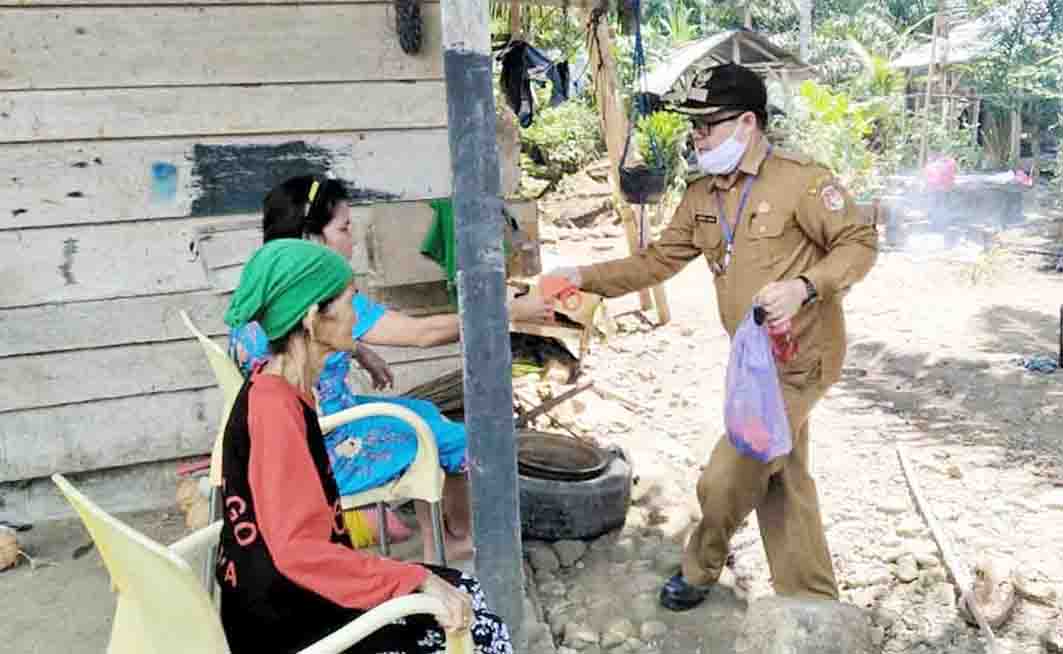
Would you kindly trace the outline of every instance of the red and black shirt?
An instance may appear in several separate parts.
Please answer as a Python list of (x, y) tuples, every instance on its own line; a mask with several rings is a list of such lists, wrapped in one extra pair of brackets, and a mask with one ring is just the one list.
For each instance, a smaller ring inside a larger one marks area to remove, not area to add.
[(312, 401), (281, 377), (255, 371), (236, 399), (224, 436), (222, 461), (224, 514), (216, 576), (222, 590), (222, 620), (232, 652), (295, 651), (309, 645), (365, 611), (389, 599), (413, 592), (424, 580), (428, 571), (422, 566), (393, 561), (353, 549), (343, 520), (339, 494)]

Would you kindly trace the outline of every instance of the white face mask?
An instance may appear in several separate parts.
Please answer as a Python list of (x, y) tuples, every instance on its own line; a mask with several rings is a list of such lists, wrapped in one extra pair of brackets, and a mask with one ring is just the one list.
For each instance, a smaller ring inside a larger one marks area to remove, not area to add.
[(715, 148), (707, 151), (699, 151), (697, 155), (698, 165), (704, 172), (714, 175), (725, 175), (735, 171), (745, 154), (748, 144), (737, 140), (739, 125), (736, 125), (734, 132), (728, 139)]

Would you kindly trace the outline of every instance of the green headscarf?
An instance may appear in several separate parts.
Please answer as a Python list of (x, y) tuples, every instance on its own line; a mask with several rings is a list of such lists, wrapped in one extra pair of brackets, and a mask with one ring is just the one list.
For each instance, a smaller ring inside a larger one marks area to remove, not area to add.
[(339, 255), (326, 247), (301, 239), (278, 239), (269, 242), (255, 252), (243, 269), (239, 283), (225, 317), (225, 324), (235, 329), (253, 320), (258, 321), (270, 342), (284, 336), (302, 320), (312, 306), (336, 296), (350, 284), (353, 274), (349, 264)]

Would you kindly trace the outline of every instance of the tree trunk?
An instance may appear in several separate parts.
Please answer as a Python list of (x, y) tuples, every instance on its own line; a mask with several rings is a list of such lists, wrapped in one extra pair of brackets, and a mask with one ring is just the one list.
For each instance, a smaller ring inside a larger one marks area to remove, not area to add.
[(1021, 151), (1022, 117), (1020, 109), (1012, 109), (1010, 116), (1010, 133), (1008, 161), (1010, 167), (1014, 168), (1018, 166)]
[(925, 100), (923, 110), (924, 125), (923, 136), (920, 149), (920, 167), (925, 166), (928, 157), (930, 122), (930, 114), (935, 71), (935, 61), (937, 54), (938, 38), (941, 17), (939, 13), (934, 15), (931, 45), (931, 56), (928, 66), (925, 95)]
[(810, 45), (812, 30), (812, 22), (813, 0), (799, 0), (800, 24), (800, 42), (799, 51), (800, 57), (804, 62), (808, 62), (810, 55)]
[(941, 98), (942, 120), (943, 126), (947, 128), (950, 117), (951, 101), (951, 87), (948, 63), (949, 51), (949, 16), (942, 16), (939, 28), (940, 32), (942, 56), (941, 57)]

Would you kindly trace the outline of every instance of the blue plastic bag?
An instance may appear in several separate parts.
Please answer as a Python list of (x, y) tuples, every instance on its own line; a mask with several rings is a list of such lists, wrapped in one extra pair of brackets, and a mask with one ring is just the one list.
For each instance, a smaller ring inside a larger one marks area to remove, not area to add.
[(727, 437), (739, 453), (765, 463), (787, 454), (792, 450), (792, 437), (769, 335), (765, 326), (758, 324), (754, 316), (756, 310), (751, 310), (741, 323), (734, 337), (727, 371), (724, 412)]

